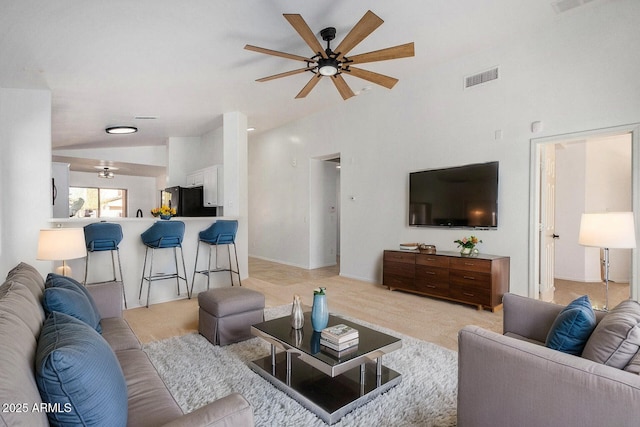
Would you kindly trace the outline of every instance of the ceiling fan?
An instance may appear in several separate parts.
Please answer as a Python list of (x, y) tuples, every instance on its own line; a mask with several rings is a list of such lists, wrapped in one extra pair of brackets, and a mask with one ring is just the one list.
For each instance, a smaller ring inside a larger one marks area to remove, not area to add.
[(248, 50), (299, 61), (306, 63), (306, 67), (258, 79), (256, 81), (263, 82), (302, 73), (309, 71), (315, 74), (296, 96), (296, 99), (306, 97), (317, 84), (322, 77), (330, 77), (341, 96), (345, 100), (355, 95), (344, 79), (342, 75), (351, 75), (391, 89), (398, 81), (398, 79), (381, 74), (359, 68), (352, 65), (414, 56), (414, 42), (409, 43), (348, 57), (346, 55), (384, 22), (382, 19), (369, 10), (352, 29), (335, 49), (331, 50), (330, 43), (335, 38), (336, 30), (333, 26), (320, 30), (320, 37), (327, 42), (327, 46), (324, 50), (321, 44), (300, 14), (282, 14), (294, 28), (315, 54), (309, 58), (301, 56), (250, 45), (243, 47)]
[(118, 170), (119, 168), (111, 166), (108, 166), (103, 165), (99, 166), (94, 166), (94, 168), (100, 170), (100, 172), (98, 172), (98, 177), (101, 178), (111, 179), (115, 176), (113, 172), (114, 170)]

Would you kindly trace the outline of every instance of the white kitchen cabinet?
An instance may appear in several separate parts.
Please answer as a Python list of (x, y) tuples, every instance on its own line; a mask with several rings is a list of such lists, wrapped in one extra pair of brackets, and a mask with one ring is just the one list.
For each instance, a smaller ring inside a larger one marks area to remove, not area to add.
[(69, 218), (69, 172), (70, 164), (66, 163), (52, 162), (51, 166), (52, 174), (52, 206), (53, 204), (52, 214), (53, 218)]
[(210, 207), (223, 206), (223, 165), (215, 165), (210, 167), (203, 169), (203, 202), (205, 207)]
[(203, 170), (197, 170), (187, 175), (186, 185), (184, 186), (188, 187), (203, 186), (204, 184), (204, 174)]

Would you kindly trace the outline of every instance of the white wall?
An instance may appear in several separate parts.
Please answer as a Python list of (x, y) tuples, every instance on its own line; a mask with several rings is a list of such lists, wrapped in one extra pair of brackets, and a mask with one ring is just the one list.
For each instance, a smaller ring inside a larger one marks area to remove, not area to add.
[(70, 175), (70, 186), (75, 187), (89, 187), (104, 188), (127, 189), (128, 217), (135, 217), (138, 209), (142, 210), (144, 217), (151, 217), (150, 210), (157, 206), (157, 200), (159, 197), (159, 192), (156, 188), (156, 178), (152, 177), (142, 177), (122, 175), (115, 172), (115, 177), (111, 179), (98, 178), (97, 173), (76, 172), (71, 170)]
[(224, 151), (223, 128), (222, 126), (202, 135), (201, 138), (200, 152), (196, 160), (201, 161), (199, 169), (218, 164), (223, 164), (224, 160)]
[(200, 163), (197, 159), (201, 143), (201, 137), (171, 137), (167, 142), (166, 153), (167, 151), (167, 159), (166, 168), (167, 176), (166, 185), (161, 188), (186, 185), (187, 175), (193, 171), (201, 168)]
[(247, 117), (239, 112), (230, 112), (223, 115), (223, 161), (224, 167), (223, 172), (224, 216), (235, 217), (238, 221), (238, 229), (235, 241), (237, 249), (240, 273), (241, 277), (248, 277), (248, 186), (248, 150)]
[(105, 148), (81, 149), (57, 149), (52, 152), (58, 156), (66, 156), (87, 159), (97, 159), (95, 160), (108, 159), (114, 162), (122, 162), (158, 166), (164, 167), (166, 164), (167, 151), (164, 145), (156, 146), (117, 147)]
[(186, 176), (191, 172), (211, 166), (224, 163), (224, 152), (223, 127), (219, 127), (198, 137), (172, 137), (168, 140), (166, 149), (167, 155), (166, 165), (167, 169), (167, 184), (161, 188), (175, 186), (182, 186), (186, 184)]
[(308, 225), (309, 211), (309, 156), (306, 152), (308, 146), (296, 137), (296, 131), (289, 128), (282, 132), (274, 131), (256, 138), (252, 136), (249, 143), (248, 163), (248, 179), (250, 184), (248, 192), (249, 214), (249, 254), (259, 257), (301, 267), (308, 268), (309, 260), (309, 229)]
[(47, 221), (52, 214), (51, 171), (51, 95), (49, 91), (36, 90), (0, 89), (0, 186), (2, 193), (0, 208), (0, 269), (2, 275), (22, 261), (29, 263), (37, 268), (44, 274), (51, 270), (52, 262), (36, 261), (38, 235), (40, 229), (49, 227)]
[[(545, 127), (535, 138), (640, 122), (640, 56), (630, 54), (630, 47), (640, 44), (640, 34), (635, 17), (640, 16), (640, 2), (623, 1), (592, 9), (559, 15), (555, 23), (517, 45), (505, 40), (502, 46), (457, 59), (434, 68), (416, 70), (415, 75), (403, 77), (392, 91), (376, 88), (335, 108), (262, 134), (253, 135), (250, 142), (250, 254), (304, 267), (309, 262), (308, 233), (305, 221), (308, 216), (309, 171), (305, 159), (341, 152), (341, 274), (374, 282), (381, 282), (381, 258), (383, 249), (396, 248), (403, 240), (434, 243), (439, 250), (455, 250), (454, 240), (471, 233), (467, 230), (417, 229), (407, 226), (408, 171), (496, 160), (500, 161), (499, 228), (495, 231), (473, 231), (484, 242), (479, 248), (481, 252), (511, 256), (511, 291), (524, 295), (528, 294), (529, 159), (532, 121), (541, 120)], [(501, 76), (498, 81), (468, 90), (462, 90), (463, 77), (498, 64)], [(337, 96), (332, 87), (319, 85), (314, 96)], [(503, 139), (495, 140), (495, 130), (502, 130)]]

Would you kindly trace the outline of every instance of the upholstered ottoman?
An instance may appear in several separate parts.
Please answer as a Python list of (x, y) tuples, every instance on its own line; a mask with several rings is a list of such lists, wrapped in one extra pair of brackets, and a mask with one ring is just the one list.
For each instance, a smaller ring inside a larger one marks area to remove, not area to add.
[(265, 296), (259, 292), (242, 287), (229, 287), (212, 289), (198, 294), (199, 312), (199, 333), (205, 337), (214, 345), (224, 345), (245, 340), (251, 338), (250, 326), (264, 321)]

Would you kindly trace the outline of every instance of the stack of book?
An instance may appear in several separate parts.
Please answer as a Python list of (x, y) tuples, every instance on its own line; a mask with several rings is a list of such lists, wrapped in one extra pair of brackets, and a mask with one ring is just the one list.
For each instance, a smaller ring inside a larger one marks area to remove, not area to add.
[(321, 333), (320, 343), (324, 350), (328, 353), (338, 357), (354, 352), (357, 348), (359, 340), (358, 330), (344, 324), (340, 324), (323, 329)]

